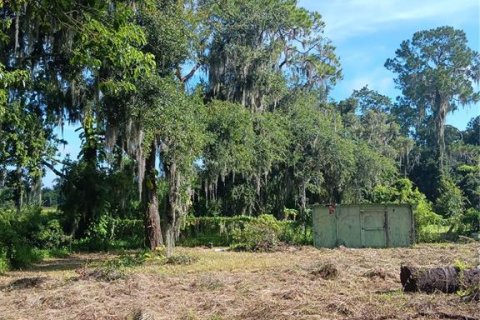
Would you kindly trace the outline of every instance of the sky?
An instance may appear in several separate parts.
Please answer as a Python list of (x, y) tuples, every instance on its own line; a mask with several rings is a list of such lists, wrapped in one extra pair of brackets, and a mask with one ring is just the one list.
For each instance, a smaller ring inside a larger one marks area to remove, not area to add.
[[(370, 89), (376, 90), (394, 99), (400, 94), (394, 83), (395, 75), (385, 68), (384, 64), (387, 59), (394, 57), (395, 51), (403, 40), (411, 39), (416, 31), (425, 30), (448, 25), (465, 31), (471, 48), (480, 51), (480, 0), (321, 0), (300, 0), (298, 5), (312, 11), (316, 11), (321, 14), (326, 25), (325, 34), (336, 48), (336, 53), (340, 57), (344, 76), (331, 93), (331, 98), (338, 101), (351, 95), (353, 90), (360, 89), (367, 84)], [(59, 158), (69, 154), (71, 159), (76, 159), (80, 149), (79, 132), (75, 132), (76, 126), (66, 125), (63, 130), (58, 129), (57, 134), (69, 143), (65, 146), (59, 146)], [(463, 130), (471, 118), (480, 115), (480, 104), (476, 104), (457, 111), (447, 116), (447, 123)], [(43, 181), (45, 186), (51, 186), (56, 176), (49, 169)]]
[[(361, 89), (364, 85), (394, 99), (401, 94), (395, 87), (394, 81), (395, 75), (384, 67), (385, 61), (389, 58), (393, 58), (402, 41), (411, 39), (414, 33), (418, 31), (431, 29), (447, 25), (455, 28), (464, 30), (467, 36), (469, 47), (477, 51), (480, 51), (480, 0), (327, 0), (300, 0), (299, 5), (311, 11), (316, 11), (321, 14), (326, 25), (325, 34), (336, 48), (336, 53), (340, 57), (344, 76), (331, 93), (333, 99), (338, 100), (349, 97), (353, 90)], [(471, 118), (480, 115), (480, 104), (476, 104), (457, 111), (447, 116), (447, 123), (463, 130)]]

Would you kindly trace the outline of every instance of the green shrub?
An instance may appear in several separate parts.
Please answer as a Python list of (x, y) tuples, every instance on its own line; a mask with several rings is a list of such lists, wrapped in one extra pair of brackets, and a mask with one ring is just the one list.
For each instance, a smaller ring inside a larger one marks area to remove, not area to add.
[(281, 227), (281, 231), (279, 235), (279, 240), (287, 244), (294, 245), (313, 245), (313, 228), (311, 222), (305, 223), (298, 221), (293, 221), (283, 220), (278, 222)]
[(95, 223), (91, 224), (87, 231), (85, 233), (85, 237), (78, 239), (73, 242), (73, 247), (75, 250), (86, 251), (92, 251), (116, 249), (136, 249), (144, 247), (144, 226), (142, 220), (134, 219), (128, 219), (114, 218), (103, 214)]
[(202, 245), (209, 246), (228, 246), (232, 244), (234, 230), (243, 229), (246, 223), (255, 219), (254, 217), (246, 216), (220, 217), (200, 217), (188, 216), (185, 220), (180, 237), (179, 244), (186, 246), (198, 246)]
[(42, 212), (41, 208), (34, 207), (30, 208), (26, 208), (18, 212), (12, 209), (6, 209), (0, 210), (0, 247), (1, 259), (7, 261), (1, 264), (4, 270), (8, 267), (15, 268), (22, 268), (26, 267), (30, 264), (40, 260), (48, 255), (48, 251), (61, 246), (65, 244), (68, 238), (64, 234), (60, 227), (60, 224), (55, 212)]
[(478, 210), (474, 208), (470, 208), (466, 210), (462, 216), (461, 221), (463, 225), (465, 225), (467, 230), (472, 233), (475, 232), (479, 232), (480, 230), (480, 210)]
[(41, 261), (44, 257), (42, 251), (28, 245), (22, 244), (16, 244), (10, 252), (10, 255), (6, 257), (9, 258), (10, 266), (15, 269), (21, 269), (27, 267), (33, 263)]
[(417, 236), (417, 242), (423, 242), (427, 243), (434, 242), (444, 241), (444, 235), (448, 230), (443, 225), (444, 221), (441, 216), (432, 211), (432, 205), (423, 195), (419, 198), (415, 207), (414, 208), (414, 213)]
[(442, 177), (440, 181), (439, 191), (439, 196), (435, 202), (435, 211), (445, 217), (452, 217), (461, 215), (464, 210), (465, 204), (465, 200), (462, 191), (451, 179), (446, 177)]
[(0, 249), (0, 275), (3, 274), (9, 270), (9, 262), (6, 255), (6, 252), (2, 251), (2, 249)]
[[(280, 241), (290, 244), (311, 244), (313, 240), (311, 223), (305, 224), (300, 221), (282, 220), (277, 220), (272, 216), (267, 215), (258, 217), (244, 216), (222, 217), (199, 217), (189, 216), (184, 220), (178, 244), (184, 246), (231, 246), (234, 241), (234, 235), (245, 228), (248, 223), (261, 219), (264, 223), (268, 220), (271, 226), (275, 226), (276, 233)], [(73, 250), (88, 251), (119, 249), (134, 249), (143, 248), (144, 244), (144, 228), (142, 220), (113, 218), (109, 216), (103, 216), (99, 221), (91, 225), (85, 236), (81, 239), (73, 240)]]
[(234, 231), (233, 238), (232, 249), (236, 250), (257, 251), (274, 251), (280, 243), (279, 236), (282, 228), (278, 220), (277, 220), (271, 215), (262, 215), (257, 218), (246, 223), (244, 229), (238, 229)]
[(425, 195), (418, 190), (408, 178), (400, 178), (391, 186), (378, 185), (374, 189), (372, 195), (372, 202), (379, 203), (411, 204), (413, 210), (416, 228), (417, 242), (435, 242), (445, 240), (444, 238), (445, 234), (443, 226), (447, 221), (433, 211), (432, 203), (427, 199)]
[(422, 228), (417, 228), (417, 242), (424, 243), (444, 242), (444, 241), (448, 240), (447, 234), (448, 234), (449, 227), (441, 224), (430, 224), (432, 225), (427, 225), (420, 227)]
[(306, 224), (301, 221), (281, 220), (276, 220), (272, 215), (265, 215), (258, 217), (244, 216), (222, 217), (218, 216), (214, 217), (196, 217), (190, 216), (186, 218), (180, 237), (179, 244), (185, 246), (232, 246), (236, 240), (240, 231), (245, 229), (246, 225), (257, 220), (263, 220), (264, 224), (268, 220), (270, 224), (274, 226), (279, 241), (294, 245), (305, 244), (313, 244), (313, 237), (312, 226), (309, 220)]
[(139, 252), (133, 255), (124, 253), (119, 256), (119, 257), (108, 261), (104, 263), (104, 267), (108, 267), (120, 269), (128, 268), (138, 266), (144, 264), (147, 259), (145, 252)]

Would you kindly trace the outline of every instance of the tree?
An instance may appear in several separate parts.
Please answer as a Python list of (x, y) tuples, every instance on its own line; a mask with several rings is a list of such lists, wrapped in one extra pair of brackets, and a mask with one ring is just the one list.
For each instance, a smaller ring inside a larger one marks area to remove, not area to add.
[[(198, 160), (206, 140), (205, 131), (205, 115), (203, 102), (198, 94), (187, 95), (181, 85), (171, 79), (157, 78), (150, 81), (153, 89), (143, 102), (135, 106), (137, 114), (142, 114), (143, 126), (145, 134), (144, 146), (153, 146), (159, 150), (148, 150), (151, 158), (146, 161), (153, 162), (158, 152), (160, 163), (160, 175), (150, 171), (145, 178), (144, 188), (151, 194), (151, 188), (157, 193), (156, 186), (159, 178), (164, 180), (167, 186), (166, 197), (163, 208), (160, 208), (161, 230), (147, 230), (147, 234), (151, 234), (154, 238), (160, 235), (167, 247), (167, 256), (172, 255), (175, 243), (179, 236), (181, 222), (187, 213), (191, 205), (191, 201), (196, 174), (194, 163)], [(157, 221), (146, 221), (146, 227), (158, 228)], [(154, 193), (153, 198), (148, 199), (147, 203), (158, 202), (158, 194)], [(150, 239), (149, 246), (153, 250), (158, 244)], [(150, 220), (154, 213), (149, 212), (145, 219)], [(151, 162), (150, 166), (155, 168), (156, 164)], [(148, 210), (154, 210), (153, 206)]]
[(317, 88), (326, 91), (341, 75), (339, 61), (330, 42), (323, 35), (324, 24), (318, 13), (299, 8), (294, 0), (274, 0), (261, 2), (252, 0), (244, 1), (234, 0), (208, 1), (204, 3), (208, 14), (208, 24), (210, 32), (204, 55), (205, 66), (208, 71), (208, 96), (212, 98), (237, 102), (255, 112), (275, 108), (280, 100), (287, 92), (286, 84), (305, 89)]
[[(313, 100), (318, 99), (326, 100), (328, 90), (341, 76), (340, 65), (333, 46), (323, 34), (324, 24), (319, 14), (298, 7), (295, 0), (247, 1), (230, 0), (212, 1), (203, 1), (201, 7), (206, 19), (204, 45), (199, 62), (206, 68), (208, 78), (205, 84), (206, 101), (213, 101), (207, 109), (220, 109), (219, 113), (214, 113), (208, 128), (212, 135), (222, 140), (207, 144), (205, 155), (205, 170), (202, 175), (209, 206), (221, 207), (223, 212), (253, 213), (269, 208), (280, 214), (286, 201), (293, 205), (299, 202), (306, 206), (306, 193), (309, 188), (319, 188), (322, 179), (302, 178), (299, 172), (295, 173), (289, 157), (301, 158), (301, 146), (292, 145), (290, 125), (300, 129), (301, 124), (295, 124), (288, 114), (289, 103), (294, 103), (293, 95), (312, 94)], [(319, 171), (309, 172), (307, 166), (318, 167), (312, 154), (305, 168), (295, 167), (306, 174), (319, 176)], [(224, 116), (223, 111), (229, 108), (239, 117)], [(305, 141), (307, 149), (313, 143), (318, 132), (310, 133), (313, 140)], [(314, 110), (315, 101), (312, 105), (313, 121), (320, 117), (318, 110)], [(230, 134), (235, 137), (226, 142), (222, 136)], [(247, 113), (237, 110), (238, 106), (245, 108)], [(223, 105), (219, 101), (230, 102)], [(237, 149), (241, 152), (231, 152)]]
[(463, 135), (464, 135), (463, 139), (466, 144), (470, 144), (478, 146), (480, 146), (480, 116), (471, 119), (467, 125), (466, 129)]
[(480, 100), (480, 93), (474, 91), (473, 82), (480, 80), (480, 54), (468, 47), (465, 32), (446, 26), (424, 31), (416, 32), (411, 40), (403, 41), (396, 53), (396, 58), (386, 60), (385, 67), (398, 75), (395, 81), (397, 85), (402, 91), (405, 103), (411, 108), (415, 108), (417, 117), (422, 120), (427, 119), (430, 115), (435, 127), (435, 138), (437, 158), (441, 172), (444, 173), (445, 151), (444, 128), (447, 113), (456, 110), (458, 106), (476, 102)]

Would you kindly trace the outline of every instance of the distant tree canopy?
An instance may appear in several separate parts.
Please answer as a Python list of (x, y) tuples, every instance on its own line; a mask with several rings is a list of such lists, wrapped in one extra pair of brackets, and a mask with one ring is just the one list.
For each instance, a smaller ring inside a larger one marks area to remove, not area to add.
[[(414, 195), (443, 216), (462, 220), (463, 211), (478, 210), (479, 118), (472, 119), (465, 132), (445, 125), (446, 114), (461, 105), (479, 101), (472, 83), (479, 80), (479, 54), (468, 47), (464, 32), (447, 27), (416, 33), (412, 40), (403, 42), (394, 59), (387, 60), (386, 67), (398, 75), (396, 82), (403, 92), (395, 104), (389, 97), (366, 87), (356, 90), (345, 101), (331, 101), (329, 91), (342, 77), (340, 61), (331, 42), (324, 34), (325, 25), (320, 14), (300, 8), (295, 0), (245, 1), (230, 0), (184, 1), (151, 0), (139, 2), (99, 0), (85, 2), (44, 0), (33, 2), (17, 0), (0, 3), (0, 199), (5, 206), (58, 205), (62, 215), (63, 229), (77, 239), (88, 236), (106, 217), (144, 219), (145, 245), (152, 249), (164, 243), (171, 254), (186, 215), (207, 216), (259, 215), (267, 212), (283, 218), (285, 209), (298, 209), (300, 221), (308, 222), (308, 205), (314, 203), (358, 203), (376, 201), (380, 188), (390, 190), (392, 200), (400, 177), (411, 179), (426, 196)], [(77, 126), (82, 142), (79, 159), (59, 159), (56, 148), (65, 142), (55, 135), (55, 129), (66, 124)], [(42, 189), (41, 181), (48, 167), (59, 177), (54, 191)]]
[(416, 32), (411, 40), (402, 42), (394, 59), (388, 59), (384, 66), (399, 75), (395, 80), (403, 95), (402, 103), (405, 108), (415, 108), (414, 117), (415, 121), (414, 126), (417, 132), (424, 126), (433, 123), (437, 157), (441, 171), (443, 171), (446, 153), (445, 138), (445, 123), (447, 113), (454, 111), (460, 106), (480, 101), (480, 92), (475, 92), (473, 83), (480, 80), (480, 54), (467, 46), (467, 40), (464, 32), (450, 27), (440, 27), (431, 30)]

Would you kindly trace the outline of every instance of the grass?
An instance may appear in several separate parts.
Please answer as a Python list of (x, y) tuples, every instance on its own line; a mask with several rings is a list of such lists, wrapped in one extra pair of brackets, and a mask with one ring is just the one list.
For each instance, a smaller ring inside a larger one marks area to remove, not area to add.
[[(105, 262), (121, 259), (128, 260), (125, 256), (104, 253), (88, 254), (75, 254), (66, 258), (50, 258), (28, 270), (11, 272), (0, 278), (0, 319), (124, 319), (134, 310), (141, 309), (159, 319), (385, 319), (431, 319), (440, 318), (442, 314), (451, 314), (460, 317), (480, 318), (480, 306), (477, 302), (464, 303), (458, 295), (436, 294), (403, 294), (399, 278), (399, 271), (401, 263), (413, 263), (422, 267), (452, 265), (457, 261), (470, 265), (477, 265), (479, 243), (469, 244), (418, 245), (411, 248), (371, 249), (317, 249), (310, 247), (287, 248), (281, 252), (265, 253), (225, 252), (213, 249), (195, 248), (177, 248), (175, 254), (181, 260), (182, 264), (169, 264), (151, 258), (139, 265), (125, 263), (126, 276), (106, 282), (97, 280), (93, 277), (78, 278), (78, 270), (86, 267), (92, 269), (106, 265), (116, 266)], [(9, 284), (24, 278), (42, 278), (39, 283), (27, 288), (13, 289)], [(335, 269), (336, 277), (327, 280), (314, 271), (327, 267), (331, 270)], [(136, 252), (128, 252), (135, 256)]]

